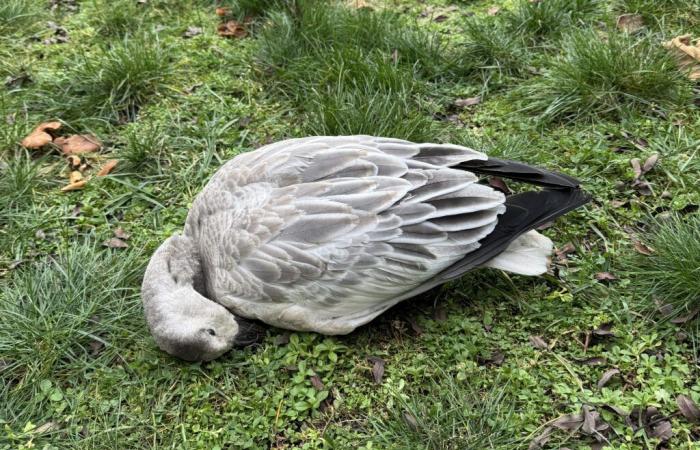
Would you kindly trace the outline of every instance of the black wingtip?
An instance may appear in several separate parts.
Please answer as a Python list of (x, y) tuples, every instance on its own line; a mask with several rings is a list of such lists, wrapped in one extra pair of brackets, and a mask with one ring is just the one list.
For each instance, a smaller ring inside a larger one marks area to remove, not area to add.
[(574, 189), (579, 188), (580, 184), (579, 180), (567, 175), (539, 168), (515, 161), (496, 159), (498, 158), (489, 158), (486, 160), (472, 160), (461, 163), (455, 167), (465, 170), (486, 175), (498, 176), (552, 189)]

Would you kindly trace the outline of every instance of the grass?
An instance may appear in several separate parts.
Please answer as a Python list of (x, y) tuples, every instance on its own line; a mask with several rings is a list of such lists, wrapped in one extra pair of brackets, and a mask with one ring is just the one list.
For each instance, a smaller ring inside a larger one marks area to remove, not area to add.
[(627, 269), (633, 278), (635, 286), (648, 303), (651, 312), (659, 307), (656, 302), (672, 306), (670, 315), (675, 316), (686, 314), (700, 307), (700, 282), (698, 277), (700, 273), (700, 215), (692, 214), (688, 216), (673, 215), (666, 219), (658, 219), (652, 223), (652, 227), (643, 237), (645, 243), (654, 250), (650, 255), (637, 255), (629, 260)]
[(485, 392), (475, 383), (457, 381), (445, 373), (438, 372), (432, 378), (421, 383), (422, 388), (409, 393), (403, 392), (393, 392), (390, 401), (391, 405), (387, 418), (370, 418), (370, 422), (381, 440), (382, 448), (393, 449), (423, 448), (432, 450), (467, 449), (486, 449), (505, 448), (516, 445), (511, 432), (510, 416), (514, 413), (505, 396), (505, 387), (495, 389), (491, 392)]
[(516, 3), (515, 8), (507, 13), (506, 20), (512, 29), (525, 36), (533, 42), (541, 44), (545, 39), (560, 37), (564, 31), (568, 31), (572, 28), (590, 23), (591, 19), (602, 14), (603, 3), (598, 0), (563, 0), (535, 1), (521, 0)]
[[(697, 266), (700, 159), (700, 117), (688, 83), (659, 43), (681, 33), (700, 35), (695, 5), (631, 0), (422, 2), (417, 0), (370, 1), (371, 9), (315, 0), (214, 2), (202, 0), (90, 1), (58, 4), (14, 1), (2, 2), (6, 17), (21, 17), (0, 37), (1, 77), (0, 93), (0, 449), (239, 448), (300, 449), (527, 448), (552, 420), (590, 405), (608, 425), (609, 449), (640, 450), (657, 447), (659, 440), (604, 407), (656, 408), (669, 419), (674, 434), (666, 448), (697, 448), (697, 427), (678, 412), (676, 397), (683, 393), (700, 405), (698, 318), (676, 324), (648, 307), (659, 297), (685, 315), (698, 292), (691, 268)], [(139, 302), (140, 278), (151, 254), (169, 235), (180, 232), (193, 199), (217, 168), (234, 156), (278, 139), (315, 134), (365, 133), (469, 145), (500, 157), (521, 160), (577, 176), (595, 201), (543, 230), (561, 251), (551, 274), (533, 279), (492, 271), (478, 271), (419, 299), (402, 304), (348, 336), (330, 337), (271, 329), (260, 346), (232, 352), (209, 364), (187, 364), (160, 352), (147, 330)], [(65, 134), (94, 132), (105, 145), (98, 155), (85, 155), (93, 173), (107, 158), (120, 161), (112, 175), (90, 178), (84, 190), (61, 193), (69, 172), (57, 149), (23, 150), (18, 142), (41, 121), (63, 120)], [(588, 449), (595, 441), (585, 433), (554, 430), (544, 448)], [(245, 39), (227, 39), (216, 35), (218, 23), (254, 14)], [(614, 31), (617, 15), (627, 12), (645, 14), (646, 28), (629, 36)], [(630, 161), (657, 153), (660, 161), (638, 179), (649, 186), (640, 191)], [(127, 248), (109, 249), (100, 245), (120, 227), (130, 236)], [(67, 30), (68, 42), (52, 43), (48, 20)], [(385, 360), (383, 379), (375, 381), (371, 357)], [(655, 249), (651, 255), (637, 254), (633, 237)], [(479, 96), (480, 103), (459, 108), (454, 100)], [(216, 16), (217, 5), (232, 7), (232, 17)], [(621, 371), (603, 386), (598, 383), (609, 369)], [(200, 35), (182, 37), (191, 26), (202, 29)], [(494, 17), (486, 13), (493, 5), (502, 8)]]
[(39, 15), (39, 10), (31, 0), (6, 0), (0, 7), (0, 31), (3, 35), (12, 33), (34, 25)]
[(610, 116), (622, 117), (634, 110), (650, 113), (656, 108), (670, 109), (689, 100), (689, 84), (677, 69), (673, 60), (667, 52), (651, 39), (637, 39), (613, 32), (601, 36), (590, 30), (573, 33), (565, 43), (562, 55), (552, 63), (546, 74), (524, 87), (525, 110), (538, 112), (544, 121), (569, 121), (585, 117), (592, 118)]
[(84, 110), (90, 111), (90, 116), (113, 122), (129, 122), (135, 119), (140, 109), (157, 95), (165, 93), (167, 85), (167, 79), (173, 71), (171, 62), (166, 50), (156, 36), (144, 36), (132, 38), (127, 37), (108, 46), (96, 49), (97, 56), (85, 54), (79, 56), (77, 65), (72, 61), (58, 83), (52, 82), (48, 89), (52, 91), (50, 96), (38, 99), (39, 106), (52, 113), (69, 119), (84, 116)]

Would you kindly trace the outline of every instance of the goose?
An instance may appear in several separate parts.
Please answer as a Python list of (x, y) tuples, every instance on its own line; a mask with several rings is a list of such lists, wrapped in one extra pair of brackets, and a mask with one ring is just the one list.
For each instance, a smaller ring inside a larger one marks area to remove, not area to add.
[[(399, 139), (360, 135), (356, 136), (317, 136), (285, 140), (234, 157), (217, 171), (194, 200), (181, 234), (172, 235), (155, 251), (144, 274), (141, 293), (147, 323), (159, 349), (187, 361), (205, 361), (215, 359), (249, 338), (250, 323), (263, 323), (284, 329), (334, 335), (348, 334), (394, 305), (475, 269), (489, 267), (523, 275), (545, 274), (554, 243), (534, 229), (590, 201), (575, 178), (513, 161), (497, 159), (470, 148), (449, 144), (415, 143)], [(541, 188), (507, 196), (480, 180), (479, 176), (499, 176)]]

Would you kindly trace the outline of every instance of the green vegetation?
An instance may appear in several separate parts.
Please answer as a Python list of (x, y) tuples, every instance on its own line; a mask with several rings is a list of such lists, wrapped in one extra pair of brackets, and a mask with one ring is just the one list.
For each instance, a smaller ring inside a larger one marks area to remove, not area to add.
[[(331, 3), (318, 0), (265, 0), (34, 1), (8, 0), (0, 5), (0, 165), (0, 450), (133, 448), (410, 449), (558, 448), (587, 449), (599, 441), (609, 449), (700, 448), (698, 428), (676, 404), (681, 394), (700, 405), (700, 319), (692, 314), (698, 308), (700, 136), (698, 85), (688, 81), (660, 43), (684, 33), (700, 37), (700, 11), (696, 2), (629, 0), (423, 2), (412, 0)], [(235, 155), (290, 136), (362, 133), (469, 145), (495, 155), (537, 164), (578, 177), (595, 201), (544, 230), (558, 248), (552, 273), (535, 279), (483, 270), (397, 307), (348, 336), (330, 337), (271, 329), (261, 346), (234, 351), (209, 364), (188, 364), (159, 352), (146, 326), (139, 299), (140, 278), (150, 255), (165, 238), (181, 230), (191, 202), (217, 168)], [(100, 154), (84, 156), (90, 176), (109, 158), (120, 161), (112, 175), (90, 178), (83, 190), (61, 192), (70, 171), (56, 145), (27, 151), (19, 143), (39, 122), (62, 120), (60, 135), (92, 133), (104, 143)], [(630, 34), (616, 28), (617, 16), (624, 13), (643, 15), (643, 28)], [(216, 33), (219, 23), (236, 19), (247, 29), (245, 38), (223, 38)], [(128, 247), (103, 246), (117, 234)], [(232, 8), (225, 17), (216, 16), (216, 6)]]

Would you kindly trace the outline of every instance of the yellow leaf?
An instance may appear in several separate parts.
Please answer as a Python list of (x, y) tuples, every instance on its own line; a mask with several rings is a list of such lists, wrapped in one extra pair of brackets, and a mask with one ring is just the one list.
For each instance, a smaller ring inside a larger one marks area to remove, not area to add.
[(680, 68), (688, 72), (688, 76), (692, 81), (700, 80), (700, 47), (698, 42), (692, 43), (690, 34), (686, 34), (672, 39), (672, 40), (664, 43), (663, 46), (673, 52), (677, 59)]

